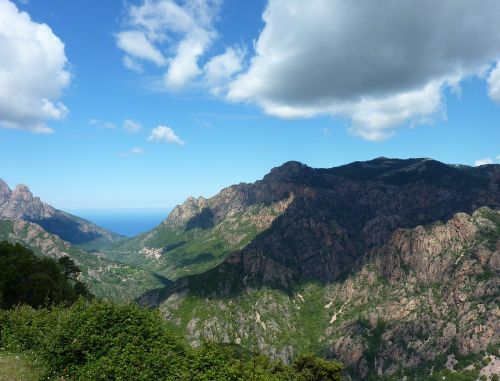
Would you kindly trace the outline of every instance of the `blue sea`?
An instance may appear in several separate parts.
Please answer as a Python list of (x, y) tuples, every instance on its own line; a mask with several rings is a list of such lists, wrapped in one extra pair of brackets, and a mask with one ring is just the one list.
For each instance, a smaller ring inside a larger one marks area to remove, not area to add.
[(129, 237), (151, 230), (165, 220), (170, 212), (172, 208), (164, 208), (160, 209), (154, 208), (137, 208), (129, 209), (124, 208), (120, 209), (86, 209), (70, 210), (67, 212), (93, 222), (99, 226), (116, 233)]

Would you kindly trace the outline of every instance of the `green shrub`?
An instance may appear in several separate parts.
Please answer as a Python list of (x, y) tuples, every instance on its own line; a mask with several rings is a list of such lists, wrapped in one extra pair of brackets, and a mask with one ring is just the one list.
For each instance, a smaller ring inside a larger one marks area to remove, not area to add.
[(300, 356), (291, 367), (262, 356), (255, 357), (238, 346), (206, 343), (197, 349), (191, 349), (178, 337), (169, 330), (159, 314), (155, 311), (142, 309), (135, 305), (116, 305), (106, 302), (80, 300), (70, 307), (58, 307), (39, 309), (25, 306), (6, 311), (0, 311), (0, 346), (15, 352), (28, 351), (35, 353), (47, 369), (47, 378), (62, 377), (66, 379), (83, 381), (106, 380), (132, 380), (136, 381), (162, 380), (199, 381), (218, 380), (241, 381), (340, 381), (341, 367), (338, 363), (324, 360), (311, 355)]
[(339, 363), (325, 360), (310, 354), (299, 356), (294, 362), (293, 366), (297, 373), (297, 381), (340, 381), (342, 376), (342, 367)]

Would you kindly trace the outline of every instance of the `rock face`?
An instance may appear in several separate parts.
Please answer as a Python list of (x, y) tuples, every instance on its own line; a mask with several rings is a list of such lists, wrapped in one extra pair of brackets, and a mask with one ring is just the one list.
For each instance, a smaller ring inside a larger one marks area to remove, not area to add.
[(4, 181), (0, 179), (0, 219), (7, 220), (22, 220), (36, 223), (49, 232), (58, 236), (62, 239), (71, 243), (82, 245), (89, 244), (93, 242), (109, 243), (119, 241), (122, 237), (99, 227), (87, 221), (58, 210), (47, 204), (41, 201), (39, 197), (33, 196), (28, 187), (24, 185), (18, 185), (12, 192)]
[(202, 273), (183, 277), (167, 287), (146, 293), (138, 300), (144, 305), (160, 307), (165, 317), (175, 323), (195, 346), (204, 338), (256, 346), (272, 356), (287, 360), (301, 350), (312, 350), (338, 357), (349, 366), (356, 378), (370, 374), (390, 375), (415, 366), (442, 366), (439, 356), (452, 353), (461, 356), (486, 350), (488, 343), (498, 343), (498, 281), (499, 259), (498, 247), (500, 196), (500, 165), (477, 167), (453, 166), (427, 159), (400, 160), (381, 158), (328, 169), (314, 169), (294, 161), (274, 169), (261, 180), (251, 184), (240, 184), (227, 188), (211, 199), (191, 199), (174, 210), (162, 226), (175, 226), (184, 231), (200, 232), (227, 225), (228, 216), (237, 216), (255, 205), (280, 205), (270, 223), (243, 247), (229, 250), (220, 264)]
[[(231, 292), (229, 279), (235, 280), (234, 268), (224, 263), (211, 272), (211, 278), (192, 277), (181, 279), (168, 288), (144, 295), (141, 301), (146, 304), (154, 300), (162, 300), (159, 306), (161, 313), (184, 333), (191, 344), (197, 347), (203, 339), (256, 346), (263, 352), (286, 361), (301, 351), (316, 351), (339, 359), (348, 366), (350, 375), (356, 380), (371, 376), (393, 376), (399, 379), (414, 374), (416, 366), (423, 375), (457, 364), (446, 360), (450, 358), (467, 359), (473, 354), (480, 359), (485, 351), (497, 351), (500, 340), (499, 278), (500, 266), (500, 212), (481, 207), (471, 215), (458, 213), (445, 223), (395, 230), (384, 244), (372, 248), (356, 271), (339, 280), (322, 284), (315, 282), (293, 282), (286, 292), (271, 288), (276, 279), (262, 279), (262, 283), (271, 287), (247, 287), (239, 293)], [(291, 282), (289, 270), (274, 262), (263, 263), (242, 257), (241, 261), (251, 261), (254, 267), (270, 266), (265, 273), (274, 273), (279, 282)], [(250, 274), (238, 273), (244, 279)]]
[[(285, 289), (296, 281), (313, 280), (327, 282), (338, 280), (355, 271), (370, 250), (385, 243), (397, 229), (448, 221), (457, 212), (470, 213), (482, 206), (500, 209), (500, 165), (494, 165), (478, 168), (452, 166), (428, 159), (416, 159), (400, 160), (381, 158), (366, 162), (358, 162), (330, 169), (314, 169), (294, 161), (274, 169), (260, 181), (253, 184), (239, 184), (225, 189), (211, 199), (190, 199), (184, 204), (174, 209), (162, 226), (176, 226), (186, 230), (203, 231), (215, 225), (224, 234), (230, 231), (231, 218), (248, 210), (253, 205), (273, 205), (272, 219), (260, 215), (260, 219), (268, 221), (259, 228), (257, 235), (242, 248), (232, 247), (225, 250), (226, 259), (221, 265), (225, 274), (236, 274), (233, 280), (225, 276), (223, 290), (244, 288), (251, 284), (260, 285), (271, 279), (274, 287), (282, 280), (281, 287)], [(223, 270), (216, 268), (199, 276), (194, 282), (209, 282)], [(286, 276), (277, 276), (273, 273), (278, 266)]]

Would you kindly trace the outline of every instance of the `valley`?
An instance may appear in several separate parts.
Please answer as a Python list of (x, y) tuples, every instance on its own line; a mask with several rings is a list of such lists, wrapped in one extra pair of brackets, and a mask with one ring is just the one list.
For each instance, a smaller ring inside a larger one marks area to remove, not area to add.
[(135, 301), (143, 307), (157, 309), (170, 328), (183, 336), (192, 347), (199, 347), (206, 341), (240, 346), (289, 364), (301, 353), (311, 352), (329, 359), (339, 359), (346, 367), (345, 376), (351, 379), (396, 380), (419, 380), (434, 374), (473, 372), (466, 367), (479, 364), (484, 355), (498, 356), (500, 333), (499, 285), (500, 255), (500, 165), (473, 167), (449, 165), (428, 159), (377, 159), (326, 169), (314, 169), (297, 162), (289, 162), (270, 171), (261, 181), (230, 186), (211, 198), (190, 198), (175, 208), (162, 223), (150, 231), (128, 239), (106, 231), (81, 219), (56, 210), (30, 194), (25, 186), (12, 191), (4, 184), (0, 206), (0, 239), (21, 243), (39, 255), (57, 258), (67, 255), (82, 268), (81, 279), (88, 284), (97, 297), (119, 302)]

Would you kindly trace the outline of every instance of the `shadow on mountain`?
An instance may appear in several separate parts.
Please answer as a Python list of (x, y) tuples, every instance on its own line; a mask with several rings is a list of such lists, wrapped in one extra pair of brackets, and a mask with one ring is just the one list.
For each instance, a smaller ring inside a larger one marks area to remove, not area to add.
[(183, 246), (188, 242), (184, 241), (180, 241), (170, 244), (166, 245), (163, 249), (164, 254), (165, 253), (167, 252)]
[[(500, 208), (500, 165), (479, 168), (452, 166), (428, 159), (399, 160), (380, 158), (366, 162), (358, 162), (332, 169), (314, 169), (296, 162), (290, 162), (272, 170), (264, 179), (253, 184), (251, 191), (257, 194), (272, 191), (284, 198), (293, 194), (293, 201), (281, 215), (274, 220), (270, 228), (262, 232), (241, 250), (229, 254), (222, 263), (204, 273), (183, 277), (166, 288), (145, 293), (139, 300), (142, 305), (156, 306), (173, 293), (183, 292), (210, 297), (226, 296), (239, 293), (248, 288), (268, 287), (290, 292), (295, 284), (311, 280), (324, 283), (339, 281), (358, 270), (369, 252), (385, 243), (395, 230), (446, 221), (459, 212), (470, 213), (483, 205), (495, 209)], [(196, 226), (202, 225), (211, 217), (207, 211), (206, 218), (196, 217)]]
[(188, 266), (196, 264), (204, 263), (209, 262), (215, 259), (217, 259), (216, 258), (213, 253), (207, 252), (200, 254), (193, 258), (190, 258), (184, 259), (179, 262), (179, 266)]
[(84, 231), (79, 223), (63, 215), (56, 215), (47, 219), (33, 220), (29, 221), (39, 225), (50, 233), (56, 235), (63, 240), (70, 242), (77, 245), (82, 245), (103, 237), (103, 235), (95, 231)]
[(210, 208), (206, 207), (199, 213), (187, 221), (186, 226), (186, 230), (191, 230), (197, 228), (204, 230), (211, 229), (214, 225), (214, 214)]

